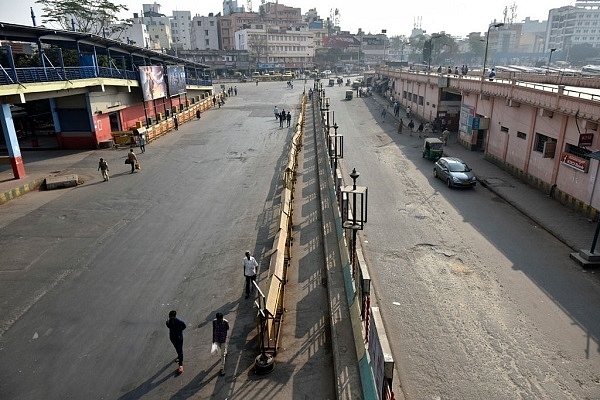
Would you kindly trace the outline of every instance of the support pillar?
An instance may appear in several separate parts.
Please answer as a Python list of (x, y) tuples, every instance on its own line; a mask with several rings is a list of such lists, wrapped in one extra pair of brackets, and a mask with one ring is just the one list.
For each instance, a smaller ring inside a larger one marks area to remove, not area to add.
[(1, 104), (0, 111), (0, 122), (2, 126), (3, 132), (9, 155), (10, 163), (12, 167), (14, 177), (17, 179), (25, 178), (26, 174), (20, 151), (20, 149), (11, 113), (9, 104)]

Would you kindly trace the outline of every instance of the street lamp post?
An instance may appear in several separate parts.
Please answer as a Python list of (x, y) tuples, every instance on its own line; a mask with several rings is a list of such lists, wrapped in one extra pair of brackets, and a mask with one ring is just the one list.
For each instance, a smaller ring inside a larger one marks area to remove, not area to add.
[(356, 185), (356, 181), (360, 175), (354, 167), (350, 175), (353, 182), (352, 186), (346, 186), (342, 189), (342, 193), (346, 195), (346, 201), (350, 203), (350, 196), (352, 199), (351, 210), (350, 208), (350, 204), (344, 205), (343, 227), (347, 229), (352, 229), (353, 233), (352, 238), (350, 259), (352, 267), (352, 275), (354, 279), (357, 270), (356, 261), (356, 247), (357, 231), (363, 229), (367, 221), (367, 207), (368, 187), (360, 187)]
[(554, 48), (551, 48), (550, 51), (548, 63), (546, 72), (547, 76), (549, 73), (549, 69), (551, 62), (553, 52), (554, 52), (558, 49)]
[(484, 57), (483, 64), (482, 77), (485, 78), (485, 73), (488, 50), (489, 40), (489, 35), (491, 28), (498, 28), (504, 26), (504, 23), (497, 23), (489, 26), (487, 31), (486, 38), (486, 44)]
[(382, 29), (381, 33), (384, 35), (383, 38), (383, 65), (385, 65), (386, 59), (386, 35), (387, 31), (386, 29)]

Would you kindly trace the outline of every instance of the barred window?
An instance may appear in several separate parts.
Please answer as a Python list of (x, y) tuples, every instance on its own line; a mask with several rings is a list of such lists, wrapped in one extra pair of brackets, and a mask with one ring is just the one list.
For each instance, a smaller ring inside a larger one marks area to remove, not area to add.
[(536, 132), (536, 136), (534, 150), (541, 153), (544, 149), (544, 145), (547, 141), (551, 139), (551, 138), (545, 135)]
[(567, 143), (565, 147), (565, 152), (569, 154), (571, 154), (582, 159), (588, 160), (591, 158), (587, 155), (592, 152), (586, 149), (573, 145)]

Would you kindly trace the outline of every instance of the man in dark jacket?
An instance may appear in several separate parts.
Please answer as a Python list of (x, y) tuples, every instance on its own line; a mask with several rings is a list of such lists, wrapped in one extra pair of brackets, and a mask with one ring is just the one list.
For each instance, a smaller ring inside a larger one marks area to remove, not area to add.
[(169, 311), (169, 318), (166, 322), (166, 326), (168, 327), (169, 331), (169, 336), (172, 343), (177, 353), (177, 357), (175, 361), (179, 366), (177, 370), (178, 374), (183, 372), (183, 332), (186, 328), (184, 321), (179, 318), (177, 318), (177, 314), (175, 310)]

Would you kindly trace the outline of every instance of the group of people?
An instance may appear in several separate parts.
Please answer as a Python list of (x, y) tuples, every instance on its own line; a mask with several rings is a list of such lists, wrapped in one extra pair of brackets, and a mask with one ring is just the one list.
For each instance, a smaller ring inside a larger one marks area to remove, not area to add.
[(277, 106), (274, 107), (274, 111), (275, 119), (280, 122), (279, 123), (281, 128), (283, 127), (284, 121), (287, 121), (287, 127), (290, 127), (291, 123), (291, 114), (288, 110), (287, 114), (283, 108), (280, 112)]
[[(137, 157), (132, 147), (125, 160), (125, 164), (130, 164), (131, 168), (131, 173), (134, 173), (136, 169), (140, 169), (139, 164)], [(107, 161), (100, 157), (97, 170), (101, 172), (102, 177), (105, 182), (109, 180), (109, 167)], [(141, 143), (140, 145), (141, 149), (142, 147)], [(145, 138), (144, 141), (145, 143)]]
[[(462, 76), (466, 76), (468, 73), (469, 69), (467, 65), (462, 65), (462, 66), (459, 73), (459, 69), (456, 65), (453, 70), (451, 66), (450, 65), (447, 69), (447, 74), (451, 75), (452, 74), (456, 77)], [(443, 67), (440, 65), (437, 70), (438, 73), (441, 74), (444, 72)]]
[(227, 89), (227, 93), (229, 97), (236, 96), (237, 96), (237, 86), (233, 86), (235, 87), (230, 87)]
[[(230, 328), (228, 321), (221, 312), (217, 312), (212, 322), (212, 346), (211, 353), (220, 358), (220, 375), (225, 375), (225, 364), (227, 352), (227, 336)], [(183, 373), (183, 362), (184, 358), (183, 349), (183, 332), (187, 326), (183, 319), (177, 316), (177, 310), (170, 310), (166, 324), (169, 331), (169, 338), (175, 349), (177, 356), (173, 362), (178, 363), (177, 373)], [(245, 298), (248, 299), (251, 292), (254, 293), (254, 283), (256, 280), (259, 265), (255, 258), (251, 255), (250, 251), (246, 251), (242, 261), (243, 272), (245, 277)]]

